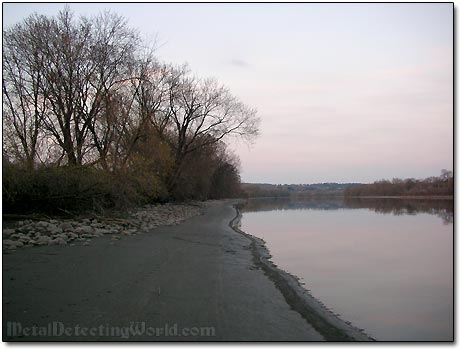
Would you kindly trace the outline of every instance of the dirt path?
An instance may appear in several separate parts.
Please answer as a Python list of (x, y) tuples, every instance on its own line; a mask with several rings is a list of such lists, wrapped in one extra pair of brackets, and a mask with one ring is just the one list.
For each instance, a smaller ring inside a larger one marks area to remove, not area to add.
[(291, 309), (275, 285), (253, 261), (250, 239), (229, 228), (229, 222), (236, 214), (230, 201), (215, 204), (205, 209), (204, 215), (194, 217), (179, 225), (156, 228), (149, 233), (126, 237), (114, 242), (107, 235), (94, 240), (90, 246), (38, 246), (3, 255), (3, 340), (74, 340), (197, 341), (315, 341), (324, 339), (297, 312)]

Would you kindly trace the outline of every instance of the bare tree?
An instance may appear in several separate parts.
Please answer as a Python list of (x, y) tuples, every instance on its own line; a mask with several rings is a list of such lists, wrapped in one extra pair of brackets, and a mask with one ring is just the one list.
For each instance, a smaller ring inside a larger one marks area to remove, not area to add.
[(186, 71), (182, 70), (172, 76), (169, 86), (169, 97), (168, 110), (163, 113), (167, 115), (169, 123), (167, 128), (161, 132), (169, 142), (175, 153), (175, 170), (170, 182), (169, 186), (174, 188), (186, 157), (203, 147), (219, 142), (227, 137), (236, 136), (249, 141), (258, 135), (259, 119), (256, 115), (256, 110), (247, 106), (231, 95), (228, 89), (220, 85), (213, 79), (200, 80), (189, 76)]
[(43, 63), (44, 77), (44, 87), (49, 92), (46, 96), (50, 107), (50, 112), (46, 114), (44, 121), (45, 128), (53, 137), (66, 154), (68, 164), (72, 165), (81, 164), (83, 157), (83, 146), (88, 130), (88, 124), (84, 122), (79, 111), (78, 98), (81, 91), (81, 85), (91, 68), (87, 64), (88, 50), (87, 43), (90, 39), (91, 31), (91, 23), (84, 21), (79, 25), (75, 22), (69, 9), (60, 12), (57, 18), (47, 18), (29, 30), (36, 30), (42, 38), (29, 49), (41, 51), (45, 58)]
[(37, 153), (43, 134), (41, 130), (45, 116), (49, 111), (46, 99), (48, 92), (44, 85), (44, 63), (46, 58), (43, 52), (36, 48), (41, 39), (40, 31), (34, 30), (47, 20), (43, 17), (31, 16), (26, 21), (3, 32), (3, 78), (2, 82), (3, 98), (3, 115), (4, 147), (8, 148), (15, 158), (25, 164), (32, 169), (37, 158)]
[(158, 62), (154, 54), (154, 49), (145, 47), (136, 30), (129, 28), (125, 19), (120, 16), (107, 12), (94, 17), (74, 17), (67, 7), (55, 17), (32, 15), (21, 23), (4, 31), (3, 66), (3, 158), (26, 164), (31, 170), (40, 161), (48, 166), (74, 166), (89, 165), (102, 170), (128, 174), (129, 182), (135, 182), (142, 195), (153, 198), (181, 191), (178, 182), (187, 188), (187, 197), (207, 198), (210, 193), (210, 185), (217, 185), (213, 197), (224, 195), (224, 182), (238, 183), (238, 166), (220, 150), (227, 138), (237, 137), (250, 142), (258, 133), (259, 121), (255, 110), (242, 103), (225, 88), (212, 79), (199, 79), (192, 76), (186, 66), (176, 67)]
[(117, 124), (124, 121), (117, 116), (125, 114), (118, 112), (116, 108), (122, 107), (121, 103), (127, 104), (123, 108), (130, 110), (130, 102), (131, 96), (123, 96), (126, 91), (125, 86), (133, 79), (132, 68), (137, 59), (136, 54), (141, 44), (137, 32), (127, 27), (126, 21), (120, 16), (107, 12), (93, 19), (91, 54), (88, 62), (92, 67), (87, 78), (82, 85), (80, 96), (80, 112), (83, 118), (88, 124), (88, 128), (92, 136), (92, 141), (98, 152), (99, 159), (104, 169), (108, 167), (106, 158), (116, 133)]
[[(68, 164), (77, 165), (84, 163), (86, 155), (96, 148), (101, 157), (105, 155), (110, 133), (101, 115), (111, 102), (111, 98), (118, 86), (129, 79), (130, 68), (140, 42), (137, 32), (127, 27), (126, 22), (122, 17), (109, 13), (105, 13), (93, 18), (82, 17), (77, 21), (67, 7), (55, 18), (32, 16), (22, 23), (6, 32), (4, 55), (7, 59), (3, 69), (6, 77), (3, 82), (3, 90), (12, 125), (16, 127), (16, 134), (22, 129), (26, 116), (30, 121), (32, 113), (39, 122), (36, 129), (43, 128), (63, 150), (66, 155)], [(34, 141), (27, 143), (26, 154), (33, 153), (32, 149)], [(25, 148), (24, 131), (17, 135)], [(22, 111), (19, 116), (17, 110)]]
[[(161, 107), (164, 102), (167, 89), (165, 81), (170, 71), (167, 66), (159, 63), (155, 60), (152, 51), (148, 51), (145, 55), (134, 62), (131, 71), (130, 78), (124, 85), (123, 99), (125, 99), (124, 108), (119, 108), (123, 113), (121, 114), (115, 139), (113, 144), (114, 148), (113, 154), (118, 159), (117, 163), (120, 168), (127, 166), (130, 157), (138, 142), (144, 133), (145, 128), (150, 125), (152, 120), (164, 120), (165, 125), (168, 119), (160, 115), (162, 111)], [(158, 129), (162, 129), (166, 126), (158, 124)]]

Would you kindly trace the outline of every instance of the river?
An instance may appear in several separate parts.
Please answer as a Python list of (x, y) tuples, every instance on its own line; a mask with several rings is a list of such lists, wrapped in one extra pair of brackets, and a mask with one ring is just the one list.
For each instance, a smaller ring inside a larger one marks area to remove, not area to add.
[(392, 341), (448, 341), (453, 339), (453, 200), (360, 199), (323, 198), (298, 200), (286, 199), (250, 199), (243, 210), (242, 230), (265, 240), (274, 262), (282, 269), (299, 277), (314, 296), (345, 320), (360, 328), (377, 340)]

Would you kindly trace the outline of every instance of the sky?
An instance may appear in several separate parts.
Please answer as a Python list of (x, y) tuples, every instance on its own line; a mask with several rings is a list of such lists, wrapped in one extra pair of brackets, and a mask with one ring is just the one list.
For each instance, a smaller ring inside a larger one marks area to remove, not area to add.
[[(157, 55), (160, 60), (176, 64), (187, 63), (197, 77), (214, 77), (246, 104), (257, 109), (261, 120), (260, 135), (251, 146), (232, 139), (229, 146), (240, 156), (242, 181), (266, 183), (371, 182), (385, 178), (422, 178), (439, 175), (442, 168), (453, 170), (453, 5), (448, 3), (390, 4), (181, 4), (141, 4), (88, 3), (69, 5), (76, 15), (91, 15), (110, 10), (126, 17), (130, 26), (138, 29), (142, 37), (157, 44)], [(35, 12), (47, 15), (56, 15), (65, 5), (54, 3), (3, 3), (3, 28), (8, 27)]]

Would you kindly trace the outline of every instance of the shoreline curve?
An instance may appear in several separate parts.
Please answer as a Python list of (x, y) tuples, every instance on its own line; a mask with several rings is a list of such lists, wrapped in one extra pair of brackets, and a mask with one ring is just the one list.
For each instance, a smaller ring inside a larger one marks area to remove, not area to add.
[(297, 312), (328, 341), (335, 341), (339, 342), (348, 341), (375, 341), (377, 340), (366, 334), (364, 330), (347, 323), (329, 309), (320, 301), (311, 295), (299, 282), (299, 278), (277, 267), (271, 260), (272, 256), (269, 251), (264, 240), (245, 232), (240, 229), (241, 217), (242, 217), (241, 210), (244, 204), (241, 203), (233, 205), (236, 211), (236, 216), (229, 222), (229, 226), (236, 232), (248, 238), (251, 242), (250, 246), (254, 264), (262, 269), (267, 276), (276, 286), (292, 309)]

